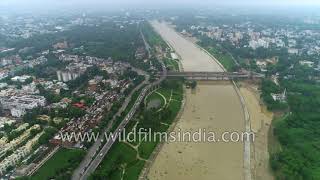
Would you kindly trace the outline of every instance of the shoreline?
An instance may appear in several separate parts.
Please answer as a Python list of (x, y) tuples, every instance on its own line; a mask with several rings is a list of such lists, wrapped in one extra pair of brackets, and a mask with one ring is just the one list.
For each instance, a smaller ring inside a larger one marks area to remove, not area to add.
[(254, 87), (255, 85), (248, 83), (240, 83), (240, 90), (241, 94), (245, 97), (245, 102), (251, 115), (250, 121), (252, 130), (256, 135), (255, 141), (251, 145), (251, 171), (253, 179), (270, 180), (274, 180), (274, 177), (270, 167), (269, 156), (270, 155), (269, 150), (269, 135), (273, 118), (273, 113), (265, 110), (265, 108), (261, 100), (257, 91)]

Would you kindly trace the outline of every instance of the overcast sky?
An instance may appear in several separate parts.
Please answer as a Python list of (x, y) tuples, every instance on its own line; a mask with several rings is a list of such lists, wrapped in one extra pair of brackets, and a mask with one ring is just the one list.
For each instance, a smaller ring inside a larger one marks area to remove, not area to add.
[(188, 4), (246, 4), (253, 5), (251, 4), (260, 5), (315, 5), (320, 5), (320, 0), (221, 0), (166, 0), (0, 0), (0, 5), (6, 4), (13, 5), (18, 5), (16, 4), (25, 5), (35, 4), (42, 5), (47, 5), (72, 3), (77, 4), (110, 4), (108, 5), (117, 4), (165, 4), (170, 5), (171, 3)]
[(48, 8), (65, 7), (70, 7), (74, 8), (79, 7), (85, 8), (94, 7), (102, 8), (123, 7), (161, 7), (165, 6), (170, 7), (184, 7), (188, 6), (193, 7), (196, 5), (208, 7), (214, 7), (220, 5), (252, 7), (253, 6), (259, 6), (260, 8), (264, 8), (268, 6), (285, 7), (293, 6), (297, 7), (302, 6), (320, 6), (320, 0), (0, 0), (0, 8), (4, 9), (13, 10), (19, 8), (27, 8), (25, 9), (35, 8), (44, 10)]

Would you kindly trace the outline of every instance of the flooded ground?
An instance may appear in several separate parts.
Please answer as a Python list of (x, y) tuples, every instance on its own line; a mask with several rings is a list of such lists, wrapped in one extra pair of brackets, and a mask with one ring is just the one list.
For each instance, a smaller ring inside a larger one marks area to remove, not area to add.
[[(234, 143), (214, 142), (199, 143), (193, 142), (174, 142), (164, 144), (150, 169), (148, 177), (151, 180), (176, 180), (180, 179), (189, 180), (210, 180), (214, 179), (221, 180), (240, 180), (244, 179), (244, 144), (241, 142)], [(223, 83), (215, 81), (210, 82), (198, 82), (197, 88), (192, 92), (189, 88), (186, 93), (186, 102), (182, 114), (175, 127), (175, 131), (197, 131), (199, 128), (214, 132), (218, 138), (221, 133), (226, 131), (231, 132), (236, 131), (242, 133), (245, 129), (244, 113), (238, 96), (232, 84), (228, 82)], [(217, 62), (211, 57), (191, 42), (185, 39), (166, 24), (154, 20), (151, 24), (156, 30), (175, 50), (177, 54), (181, 57), (181, 61), (184, 71), (223, 71)]]
[[(243, 180), (243, 143), (209, 142), (205, 143), (189, 142), (172, 142), (164, 145), (151, 168), (149, 175), (149, 180), (175, 180), (179, 179), (190, 180), (196, 180), (194, 179), (205, 180), (219, 179), (228, 180)], [(243, 131), (244, 127), (243, 112), (240, 103), (231, 83), (223, 84), (219, 84), (211, 82), (207, 83), (199, 82), (195, 92), (188, 89), (186, 93), (186, 101), (183, 113), (174, 130), (188, 131), (195, 132), (200, 128), (204, 128), (208, 131), (214, 131), (217, 139), (225, 131)]]
[(177, 32), (166, 24), (165, 23), (161, 23), (158, 21), (152, 21), (151, 23), (152, 25), (159, 34), (161, 34), (162, 38), (168, 42), (175, 50), (177, 54), (181, 57), (181, 61), (183, 68), (184, 71), (208, 71), (221, 72), (222, 70), (218, 63), (214, 60), (198, 47), (197, 46), (181, 36), (177, 34)]

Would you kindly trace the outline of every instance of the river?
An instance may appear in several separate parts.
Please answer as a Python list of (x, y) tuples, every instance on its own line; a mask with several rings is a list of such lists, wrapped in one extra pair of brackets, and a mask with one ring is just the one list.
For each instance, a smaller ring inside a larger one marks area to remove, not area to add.
[[(163, 145), (150, 169), (148, 177), (152, 180), (174, 180), (178, 179), (191, 180), (199, 179), (200, 180), (210, 180), (214, 179), (221, 180), (244, 180), (244, 144), (240, 142), (233, 143), (219, 142), (171, 142)], [(240, 101), (232, 84), (228, 82), (199, 82), (195, 90), (186, 89), (186, 98), (182, 114), (175, 127), (174, 131), (191, 132), (196, 132), (199, 128), (208, 131), (214, 132), (218, 137), (224, 132), (243, 132), (245, 129), (245, 123), (243, 110)], [(219, 72), (223, 71), (220, 65), (211, 57), (194, 44), (181, 36), (168, 25), (154, 20), (151, 24), (154, 28), (170, 45), (176, 52), (181, 57), (181, 61), (184, 71), (206, 71)]]

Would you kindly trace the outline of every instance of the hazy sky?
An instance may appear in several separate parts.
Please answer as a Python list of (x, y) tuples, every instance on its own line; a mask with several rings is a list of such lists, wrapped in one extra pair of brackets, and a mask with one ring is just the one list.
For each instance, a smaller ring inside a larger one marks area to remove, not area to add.
[(15, 12), (20, 11), (17, 9), (36, 9), (40, 11), (43, 10), (53, 9), (59, 7), (61, 9), (69, 7), (74, 8), (78, 7), (87, 9), (92, 8), (101, 8), (105, 9), (109, 8), (134, 7), (146, 8), (151, 7), (169, 7), (173, 8), (178, 7), (196, 7), (196, 5), (207, 7), (211, 7), (222, 6), (226, 5), (229, 6), (237, 6), (248, 7), (257, 6), (264, 9), (269, 6), (284, 7), (288, 9), (291, 9), (286, 7), (293, 6), (299, 9), (300, 6), (308, 6), (315, 7), (320, 6), (320, 0), (0, 0), (0, 8), (3, 9), (12, 10)]
[(116, 4), (165, 4), (169, 5), (174, 3), (175, 4), (227, 4), (231, 4), (264, 5), (320, 5), (320, 0), (0, 0), (0, 5), (6, 4), (9, 5), (35, 5), (33, 4), (44, 5), (69, 4), (107, 4), (109, 5)]

